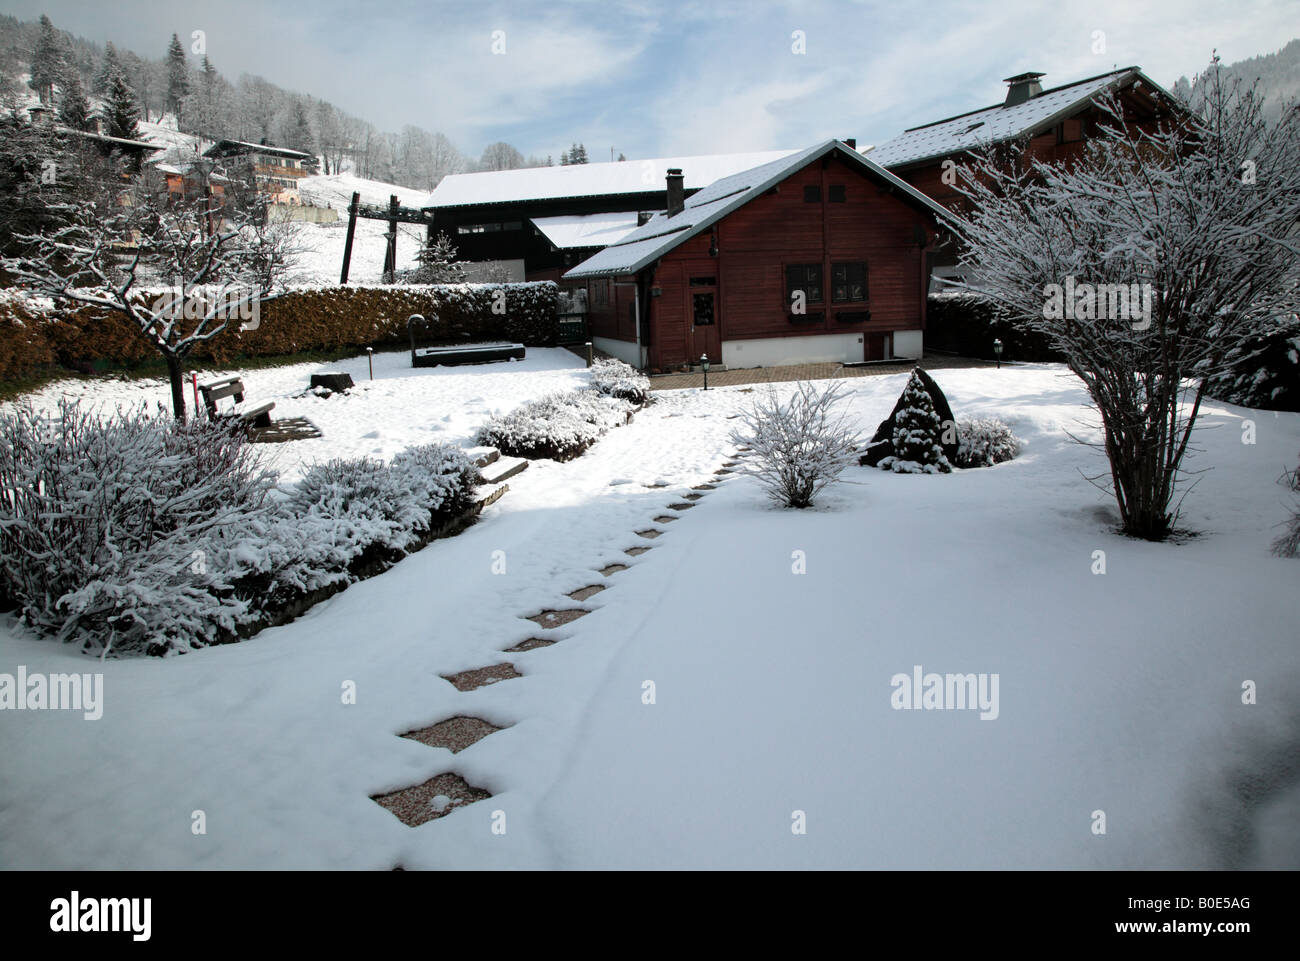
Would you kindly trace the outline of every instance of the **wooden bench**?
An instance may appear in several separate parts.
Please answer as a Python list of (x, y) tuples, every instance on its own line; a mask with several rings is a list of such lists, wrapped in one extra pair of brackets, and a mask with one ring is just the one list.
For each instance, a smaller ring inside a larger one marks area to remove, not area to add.
[[(248, 428), (266, 428), (271, 426), (270, 412), (275, 406), (274, 402), (268, 402), (252, 407), (245, 408), (238, 405), (243, 405), (245, 389), (241, 379), (237, 377), (231, 377), (205, 385), (200, 385), (199, 389), (210, 417), (236, 417)], [(234, 407), (224, 412), (218, 411), (217, 402), (227, 397), (232, 398)]]

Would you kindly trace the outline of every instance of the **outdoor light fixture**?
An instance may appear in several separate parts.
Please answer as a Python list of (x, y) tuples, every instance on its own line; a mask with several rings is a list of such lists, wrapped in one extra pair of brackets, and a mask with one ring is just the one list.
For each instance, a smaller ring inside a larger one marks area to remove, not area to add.
[(369, 369), (370, 380), (373, 380), (373, 347), (367, 347), (366, 350), (367, 350)]
[(1003, 350), (1003, 345), (1000, 339), (995, 338), (993, 345), (993, 349), (997, 363), (997, 368), (1000, 369), (1000, 360)]
[(708, 390), (707, 376), (709, 369), (709, 362), (707, 353), (703, 353), (700, 361), (703, 373), (704, 381), (704, 390)]

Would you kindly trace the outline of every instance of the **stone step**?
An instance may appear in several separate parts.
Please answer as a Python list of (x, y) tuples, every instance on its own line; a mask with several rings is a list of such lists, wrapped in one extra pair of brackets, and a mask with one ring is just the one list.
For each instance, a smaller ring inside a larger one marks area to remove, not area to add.
[(478, 468), (483, 468), (497, 461), (500, 457), (500, 451), (493, 447), (481, 446), (466, 449), (465, 454)]
[(528, 468), (530, 463), (527, 459), (516, 457), (500, 457), (481, 470), (485, 483), (492, 484), (497, 484), (520, 473)]

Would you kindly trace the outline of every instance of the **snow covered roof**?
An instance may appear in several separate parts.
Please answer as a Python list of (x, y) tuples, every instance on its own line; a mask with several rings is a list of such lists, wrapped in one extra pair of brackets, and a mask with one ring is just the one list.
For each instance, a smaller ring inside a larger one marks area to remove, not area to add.
[(65, 126), (61, 126), (57, 128), (60, 133), (65, 133), (107, 144), (115, 145), (135, 150), (150, 151), (163, 150), (161, 146), (143, 141), (112, 136), (89, 131), (79, 130)]
[(1047, 90), (1013, 106), (999, 104), (908, 130), (872, 150), (868, 156), (879, 165), (892, 168), (1023, 136), (1033, 135), (1052, 126), (1110, 87), (1124, 86), (1131, 79), (1139, 79), (1160, 95), (1165, 92), (1134, 65)]
[(204, 155), (235, 153), (260, 153), (306, 159), (314, 159), (314, 155), (305, 152), (263, 144), (257, 144), (227, 139), (221, 139), (206, 151)]
[(425, 209), (535, 200), (626, 194), (664, 192), (667, 168), (682, 168), (685, 190), (701, 188), (721, 178), (790, 155), (793, 151), (774, 151), (678, 157), (582, 164), (450, 175), (443, 178), (424, 205)]
[(619, 241), (638, 227), (638, 213), (634, 211), (530, 218), (532, 222), (555, 248), (561, 250), (600, 247)]
[(951, 217), (948, 211), (914, 188), (841, 141), (829, 140), (784, 157), (718, 180), (687, 199), (681, 212), (671, 217), (661, 214), (564, 274), (565, 279), (633, 274), (705, 229), (809, 163), (832, 152), (837, 152), (843, 159), (856, 163), (944, 221)]

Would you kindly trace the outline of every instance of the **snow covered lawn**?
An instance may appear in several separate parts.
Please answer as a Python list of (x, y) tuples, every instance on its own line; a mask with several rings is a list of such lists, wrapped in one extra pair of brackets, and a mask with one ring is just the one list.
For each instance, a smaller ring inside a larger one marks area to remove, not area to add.
[[(246, 385), (246, 403), (275, 402), (272, 418), (305, 417), (322, 429), (323, 438), (260, 447), (286, 481), (298, 480), (306, 464), (335, 457), (371, 456), (387, 460), (402, 450), (419, 443), (442, 442), (471, 446), (473, 435), (492, 413), (506, 413), (524, 402), (552, 392), (581, 386), (590, 381), (583, 360), (565, 349), (530, 347), (524, 360), (490, 364), (412, 369), (409, 351), (375, 353), (374, 380), (370, 382), (366, 355), (326, 364), (308, 363), (258, 370), (200, 373), (200, 385), (237, 372)], [(61, 396), (81, 398), (86, 405), (95, 407), (161, 403), (171, 409), (168, 384), (162, 379), (124, 380), (95, 379), (59, 381), (26, 398), (41, 408), (54, 409)], [(322, 398), (306, 392), (312, 374), (328, 371), (349, 372), (356, 386), (347, 394)], [(187, 386), (187, 403), (193, 404), (193, 390)]]
[[(937, 476), (898, 475), (857, 467), (810, 512), (773, 509), (750, 478), (714, 474), (731, 452), (732, 415), (757, 395), (740, 388), (667, 392), (572, 463), (536, 462), (475, 525), (253, 640), (173, 658), (95, 662), (0, 621), (0, 672), (104, 672), (103, 718), (92, 721), (73, 711), (0, 712), (0, 865), (27, 868), (953, 867), (1300, 867), (1300, 797), (1293, 760), (1300, 740), (1299, 566), (1267, 553), (1287, 495), (1274, 481), (1300, 450), (1300, 418), (1209, 403), (1193, 468), (1213, 467), (1184, 504), (1191, 540), (1158, 546), (1114, 535), (1114, 505), (1079, 475), (1103, 470), (1103, 460), (1065, 437), (1087, 417), (1081, 385), (1056, 365), (936, 372), (958, 416), (1001, 415), (1025, 442), (1020, 458), (996, 467)], [(338, 453), (394, 453), (403, 443), (467, 436), (489, 409), (584, 380), (580, 365), (531, 351), (526, 365), (412, 372), (404, 355), (377, 361), (376, 383), (352, 398), (294, 402), (285, 399), (307, 376), (278, 370), (249, 374), (250, 395), (316, 419)], [(891, 679), (922, 671), (998, 675), (996, 720), (970, 710), (893, 710)], [(412, 829), (369, 799), (451, 770), (494, 796)], [(396, 736), (458, 714), (484, 718), (503, 729), (456, 754)], [(906, 375), (848, 380), (865, 431), (889, 413)], [(461, 693), (439, 676), (508, 661), (524, 676)], [(593, 612), (560, 628), (542, 631), (524, 617), (577, 606)], [(687, 510), (669, 510), (698, 484), (722, 480)], [(503, 650), (536, 635), (561, 642), (515, 655)], [(609, 588), (580, 603), (565, 595), (592, 583)], [(1243, 417), (1256, 421), (1258, 444), (1241, 444)], [(1242, 783), (1261, 774), (1265, 789), (1243, 800)], [(1241, 704), (1245, 680), (1258, 684), (1258, 705)], [(364, 387), (365, 358), (343, 366)], [(194, 811), (206, 814), (206, 835), (191, 832)], [(1094, 812), (1105, 811), (1106, 834), (1093, 834)], [(791, 832), (800, 811), (808, 833)]]

